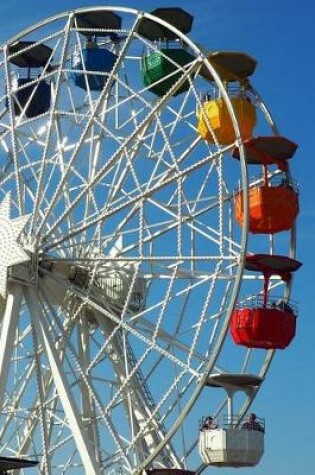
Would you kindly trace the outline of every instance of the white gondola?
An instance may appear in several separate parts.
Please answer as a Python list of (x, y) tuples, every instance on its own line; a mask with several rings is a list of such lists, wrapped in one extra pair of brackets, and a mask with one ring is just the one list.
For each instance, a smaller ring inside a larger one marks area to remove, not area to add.
[(249, 467), (257, 465), (262, 457), (264, 452), (264, 433), (256, 430), (248, 430), (230, 427), (232, 428), (213, 429), (201, 432), (200, 437), (199, 446), (200, 454), (205, 464), (221, 467)]
[(232, 374), (228, 375), (220, 374), (214, 374), (209, 377), (207, 385), (214, 387), (220, 387), (227, 391), (228, 399), (228, 411), (226, 422), (219, 427), (211, 429), (201, 429), (199, 443), (199, 451), (203, 462), (207, 465), (222, 467), (249, 467), (256, 466), (261, 459), (264, 453), (264, 422), (257, 423), (258, 428), (245, 428), (238, 418), (233, 417), (233, 396), (236, 391), (244, 391), (246, 392), (255, 391), (261, 382), (261, 379), (255, 376), (242, 374)]

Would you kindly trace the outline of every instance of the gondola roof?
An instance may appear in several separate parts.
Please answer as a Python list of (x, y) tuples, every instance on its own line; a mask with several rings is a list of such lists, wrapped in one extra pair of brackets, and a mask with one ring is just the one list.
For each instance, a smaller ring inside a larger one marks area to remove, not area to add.
[[(176, 28), (180, 31), (185, 34), (189, 33), (192, 27), (193, 20), (193, 16), (181, 8), (175, 7), (173, 8), (158, 8), (151, 12), (151, 14), (165, 21)], [(178, 38), (177, 35), (166, 27), (157, 23), (152, 20), (147, 18), (142, 18), (138, 27), (138, 33), (142, 36), (152, 41), (159, 40), (159, 39), (174, 40)]]

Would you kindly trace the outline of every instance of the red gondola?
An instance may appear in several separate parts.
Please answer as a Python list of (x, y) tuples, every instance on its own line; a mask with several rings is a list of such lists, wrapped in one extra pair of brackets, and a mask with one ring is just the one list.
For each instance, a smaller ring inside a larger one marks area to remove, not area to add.
[(241, 305), (233, 311), (230, 328), (232, 337), (235, 343), (250, 348), (277, 349), (284, 349), (289, 345), (295, 336), (296, 328), (297, 308), (287, 299), (282, 299), (278, 302), (274, 301), (268, 302), (268, 283), (271, 275), (278, 275), (285, 281), (289, 281), (291, 277), (291, 272), (295, 271), (301, 266), (300, 262), (285, 256), (258, 254), (256, 255), (247, 256), (245, 266), (247, 270), (259, 271), (263, 273), (265, 281), (263, 297), (252, 300)]
[[(294, 337), (296, 332), (296, 313), (290, 304), (290, 311), (285, 311), (272, 306), (266, 307), (245, 307), (234, 310), (231, 325), (231, 331), (233, 339), (235, 343), (249, 348), (278, 349), (284, 349), (290, 344)], [(258, 300), (257, 305), (260, 305)]]

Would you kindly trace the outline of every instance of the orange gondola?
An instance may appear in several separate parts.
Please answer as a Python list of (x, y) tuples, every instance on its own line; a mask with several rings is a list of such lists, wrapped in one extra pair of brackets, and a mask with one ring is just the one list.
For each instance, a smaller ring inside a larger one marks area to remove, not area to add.
[[(297, 216), (299, 211), (298, 198), (298, 194), (296, 188), (291, 183), (284, 181), (277, 186), (270, 186), (260, 185), (254, 186), (249, 189), (249, 230), (251, 233), (272, 234), (291, 229)], [(239, 191), (236, 195), (235, 200), (235, 214), (236, 220), (240, 226), (243, 226), (244, 219), (243, 192)]]
[[(248, 164), (260, 164), (263, 166), (264, 174), (263, 180), (250, 185), (249, 194), (249, 231), (253, 233), (272, 234), (291, 229), (299, 212), (298, 193), (297, 187), (293, 180), (285, 174), (281, 174), (270, 181), (267, 170), (268, 165), (277, 165), (279, 170), (285, 172), (287, 171), (287, 160), (293, 157), (296, 150), (297, 145), (284, 137), (276, 136), (271, 137), (260, 137), (252, 138), (244, 142), (244, 146), (246, 155), (246, 160)], [(243, 191), (241, 190), (235, 195), (235, 214), (236, 220), (240, 226), (243, 226), (244, 220), (244, 202)], [(240, 152), (238, 148), (234, 148), (232, 155), (235, 158), (240, 159)]]

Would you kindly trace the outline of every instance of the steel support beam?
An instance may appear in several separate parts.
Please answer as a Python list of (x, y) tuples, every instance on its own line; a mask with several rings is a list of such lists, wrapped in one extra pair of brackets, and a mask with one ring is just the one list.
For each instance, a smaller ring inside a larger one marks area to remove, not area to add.
[(68, 420), (69, 428), (71, 431), (84, 467), (85, 471), (87, 475), (100, 475), (100, 468), (97, 463), (92, 447), (89, 443), (87, 435), (83, 426), (79, 412), (72, 394), (70, 386), (65, 375), (62, 370), (62, 362), (59, 357), (52, 339), (42, 311), (38, 304), (38, 300), (35, 292), (31, 289), (27, 288), (25, 291), (25, 297), (31, 313), (35, 328), (43, 343), (49, 363), (51, 371), (57, 391), (66, 416)]
[(13, 350), (21, 303), (22, 295), (22, 289), (20, 285), (14, 283), (8, 284), (6, 305), (2, 320), (2, 324), (0, 340), (0, 382), (1, 380), (0, 389), (0, 411), (2, 411), (7, 384), (7, 380), (9, 371), (9, 367), (12, 360), (12, 354)]

